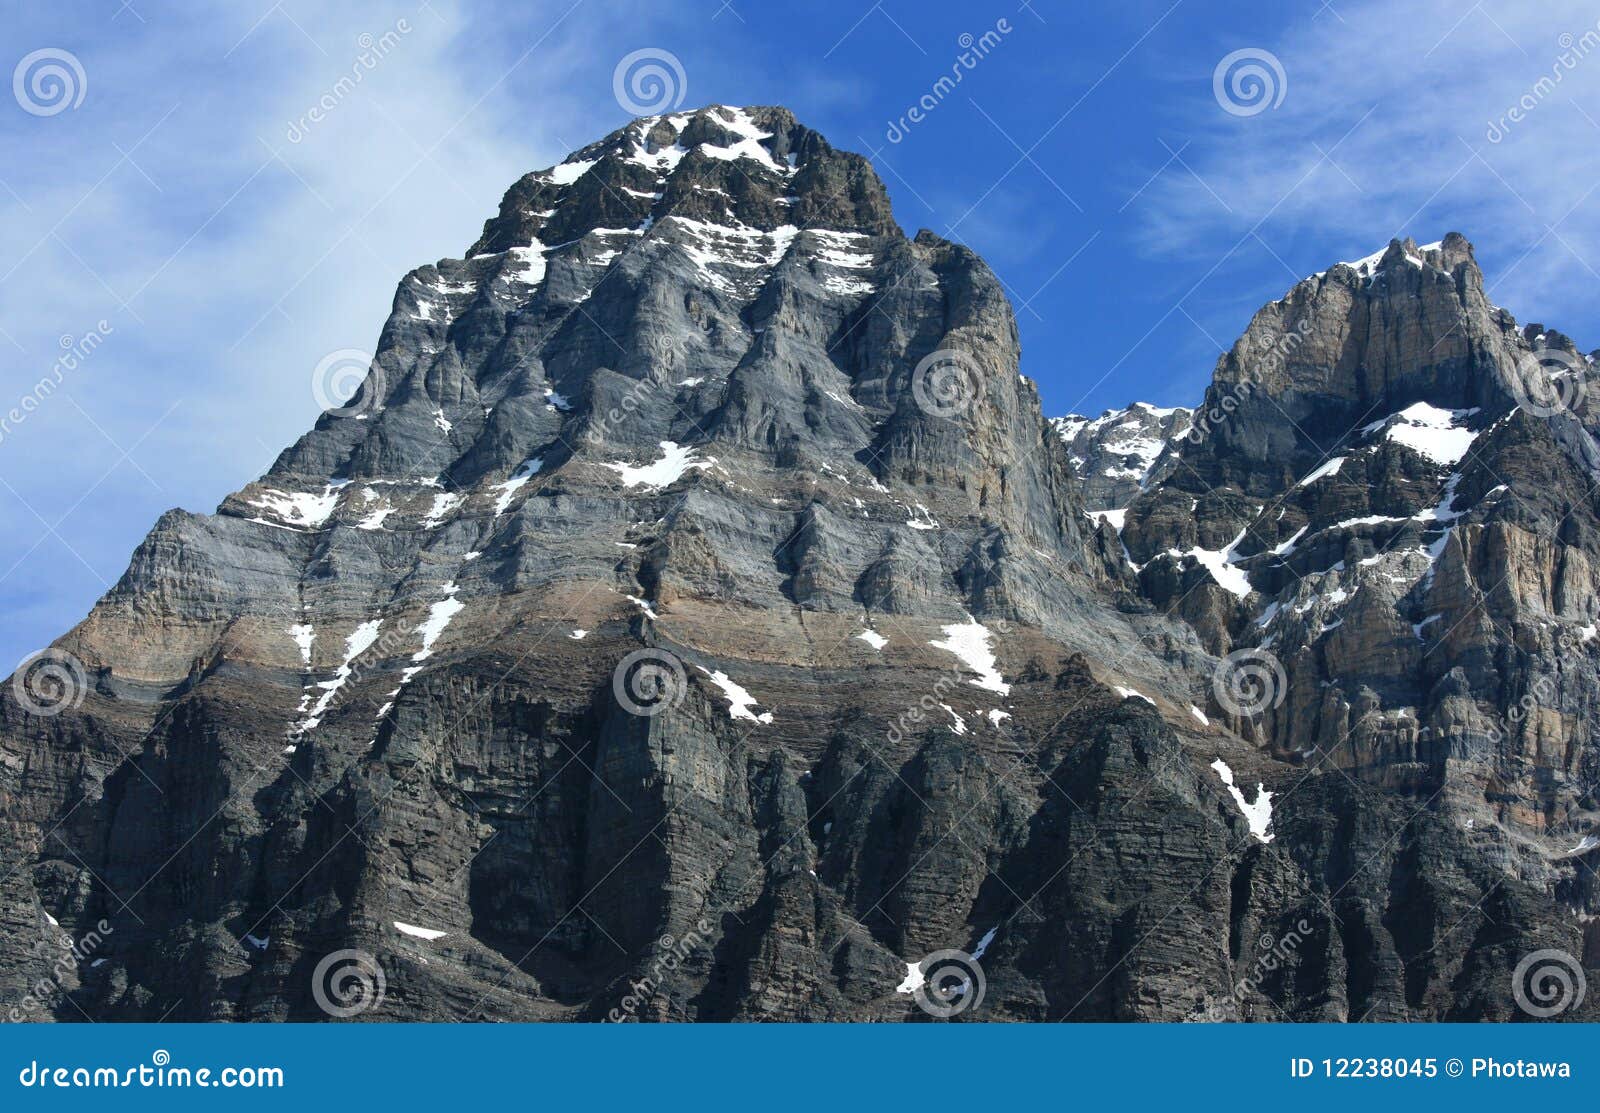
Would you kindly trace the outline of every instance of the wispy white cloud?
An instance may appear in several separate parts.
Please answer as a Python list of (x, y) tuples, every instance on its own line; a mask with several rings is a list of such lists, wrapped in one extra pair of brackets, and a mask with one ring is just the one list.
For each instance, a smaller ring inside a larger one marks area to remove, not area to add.
[[(1511, 2), (1393, 4), (1375, 0), (1338, 0), (1318, 17), (1301, 21), (1278, 41), (1255, 42), (1281, 59), (1289, 88), (1280, 107), (1238, 117), (1199, 97), (1187, 125), (1193, 138), (1183, 157), (1189, 168), (1161, 175), (1134, 210), (1144, 222), (1142, 242), (1151, 252), (1201, 255), (1276, 253), (1299, 272), (1320, 269), (1332, 259), (1298, 256), (1298, 243), (1338, 243), (1344, 259), (1363, 256), (1398, 234), (1431, 240), (1454, 228), (1475, 240), (1493, 298), (1523, 318), (1589, 320), (1600, 283), (1600, 97), (1600, 8), (1572, 0), (1530, 4)], [(1600, 335), (1577, 340), (1600, 346)]]
[(52, 368), (62, 336), (82, 336), (104, 319), (112, 330), (106, 342), (0, 442), (0, 523), (11, 540), (0, 546), (0, 592), (41, 602), (37, 615), (18, 605), (5, 643), (19, 656), (63, 630), (63, 598), (83, 608), (120, 574), (132, 546), (161, 510), (176, 504), (204, 511), (260, 470), (319, 412), (309, 384), (317, 361), (336, 348), (372, 349), (398, 279), (413, 266), (466, 250), (512, 180), (619, 122), (620, 110), (593, 90), (606, 87), (614, 59), (589, 45), (570, 3), (496, 14), (497, 36), (453, 0), (393, 3), (263, 3), (256, 6), (156, 6), (109, 21), (32, 8), (9, 16), (9, 43), (71, 50), (89, 81), (82, 107), (41, 118), (6, 105), (0, 127), (7, 149), (28, 152), (0, 168), (0, 384), (5, 412)]

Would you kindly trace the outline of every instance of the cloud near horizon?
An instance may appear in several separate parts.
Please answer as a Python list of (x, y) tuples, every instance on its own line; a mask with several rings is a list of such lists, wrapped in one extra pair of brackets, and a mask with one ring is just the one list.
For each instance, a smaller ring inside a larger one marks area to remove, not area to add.
[[(1390, 235), (1434, 241), (1453, 229), (1473, 240), (1492, 297), (1523, 320), (1586, 320), (1600, 288), (1600, 206), (1593, 195), (1600, 182), (1600, 9), (1568, 0), (1532, 5), (1502, 2), (1393, 4), (1368, 0), (1336, 0), (1314, 19), (1299, 22), (1279, 40), (1254, 43), (1279, 59), (1286, 84), (1281, 104), (1252, 115), (1234, 115), (1203, 103), (1185, 123), (1193, 141), (1183, 158), (1193, 173), (1163, 174), (1140, 207), (1143, 247), (1156, 256), (1270, 252), (1288, 261), (1279, 272), (1288, 285), (1307, 262), (1294, 254), (1297, 240), (1343, 243), (1347, 260), (1383, 247)], [(1578, 337), (1579, 343), (1600, 347), (1600, 336)], [(1331, 258), (1304, 269), (1323, 270)]]
[[(366, 1), (330, 7), (290, 1), (267, 9), (213, 8), (139, 15), (132, 7), (103, 22), (35, 9), (14, 15), (14, 43), (69, 49), (81, 64), (87, 92), (79, 108), (41, 117), (6, 103), (0, 135), (30, 156), (0, 167), (0, 284), (5, 410), (47, 377), (68, 340), (105, 330), (105, 340), (0, 441), (0, 519), (10, 540), (0, 545), (0, 581), (11, 603), (0, 672), (64, 631), (63, 599), (83, 608), (119, 578), (135, 540), (170, 506), (206, 511), (268, 464), (318, 416), (310, 378), (320, 358), (338, 349), (372, 349), (400, 276), (422, 263), (465, 251), (509, 184), (526, 171), (558, 161), (593, 131), (616, 127), (621, 112), (574, 77), (610, 71), (612, 63), (585, 46), (557, 9), (527, 14), (527, 27), (485, 43), (457, 3), (387, 4)], [(511, 111), (529, 101), (543, 106), (535, 119)]]

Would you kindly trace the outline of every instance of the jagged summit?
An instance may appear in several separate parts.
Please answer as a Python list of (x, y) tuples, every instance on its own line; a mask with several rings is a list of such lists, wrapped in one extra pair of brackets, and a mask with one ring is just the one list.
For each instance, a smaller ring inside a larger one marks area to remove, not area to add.
[[(1065, 577), (1097, 575), (1064, 457), (1038, 411), (1037, 394), (1018, 375), (1015, 325), (999, 284), (972, 252), (926, 233), (908, 241), (889, 220), (881, 185), (860, 157), (836, 151), (782, 109), (712, 109), (635, 121), (555, 167), (520, 179), (468, 257), (417, 268), (402, 281), (360, 393), (328, 413), (259, 480), (224, 501), (216, 517), (170, 515), (140, 550), (108, 610), (142, 613), (144, 595), (175, 573), (174, 552), (206, 577), (229, 581), (226, 554), (239, 546), (270, 549), (274, 557), (207, 619), (236, 607), (261, 610), (271, 659), (338, 671), (353, 655), (377, 656), (363, 629), (411, 630), (388, 654), (404, 688), (419, 671), (405, 656), (441, 652), (477, 614), (487, 621), (502, 595), (594, 575), (625, 614), (642, 605), (659, 614), (673, 595), (730, 595), (752, 606), (793, 606), (841, 615), (887, 608), (951, 618), (984, 611), (1053, 622)], [(182, 639), (160, 641), (129, 676), (175, 679), (211, 649), (216, 630), (201, 622)], [(525, 553), (576, 527), (568, 506), (579, 505), (596, 550), (555, 569), (527, 567)], [(340, 629), (336, 638), (270, 637), (271, 601), (296, 600), (295, 628)], [(298, 712), (319, 729), (327, 717), (314, 681)], [(356, 599), (339, 570), (375, 577)], [(117, 670), (91, 639), (82, 653)]]
[[(799, 297), (825, 302), (831, 337), (810, 329), (792, 340), (820, 347), (818, 365), (831, 361), (830, 343), (871, 344), (877, 331), (846, 320), (882, 289), (897, 301), (915, 300), (942, 281), (927, 267), (986, 270), (970, 253), (931, 237), (908, 243), (892, 221), (883, 187), (863, 158), (836, 150), (781, 108), (712, 109), (637, 120), (553, 168), (528, 174), (513, 186), (467, 257), (417, 269), (401, 284), (353, 424), (334, 415), (279, 460), (272, 472), (310, 478), (366, 475), (433, 479), (468, 485), (506, 476), (537, 454), (549, 466), (577, 442), (623, 436), (623, 427), (573, 429), (599, 404), (602, 414), (628, 394), (628, 378), (656, 392), (693, 393), (699, 416), (647, 434), (681, 443), (698, 439), (743, 351), (771, 352)], [(893, 401), (880, 376), (864, 392), (841, 380), (828, 384), (809, 405), (881, 408)], [(741, 435), (775, 436), (766, 426), (786, 416), (720, 414), (747, 423)], [(451, 341), (476, 333), (473, 343), (494, 343), (480, 361)], [(696, 291), (683, 306), (660, 304), (667, 287)], [(552, 342), (577, 359), (543, 360), (539, 348)], [(909, 283), (907, 267), (927, 272)]]
[(833, 149), (820, 134), (799, 124), (787, 109), (711, 106), (697, 111), (637, 119), (551, 168), (527, 174), (507, 191), (498, 216), (486, 222), (483, 235), (468, 253), (475, 256), (543, 244), (565, 244), (600, 230), (645, 231), (656, 221), (671, 217), (771, 233), (787, 228), (885, 235), (897, 233), (884, 188), (865, 158)]
[[(1448, 274), (1464, 262), (1477, 266), (1472, 245), (1461, 233), (1451, 231), (1440, 241), (1420, 246), (1410, 237), (1392, 239), (1384, 248), (1355, 261), (1341, 262), (1335, 266), (1350, 268), (1359, 278), (1370, 279), (1394, 266), (1404, 265), (1420, 269), (1429, 267)], [(1314, 276), (1320, 278), (1330, 272), (1323, 271)]]
[(1051, 419), (1052, 428), (1068, 447), (1069, 457), (1083, 487), (1085, 506), (1091, 512), (1113, 511), (1127, 506), (1158, 474), (1171, 443), (1182, 437), (1191, 427), (1192, 410), (1181, 407), (1157, 407), (1147, 402), (1136, 402), (1123, 409), (1107, 409), (1095, 419), (1076, 414)]

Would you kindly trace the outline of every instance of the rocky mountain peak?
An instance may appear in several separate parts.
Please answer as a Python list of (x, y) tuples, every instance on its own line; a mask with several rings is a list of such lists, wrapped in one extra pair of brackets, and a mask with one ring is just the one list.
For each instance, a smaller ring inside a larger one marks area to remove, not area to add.
[[(636, 121), (514, 185), (469, 256), (422, 266), (402, 279), (373, 357), (354, 396), (331, 409), (258, 480), (225, 500), (216, 517), (170, 515), (140, 550), (113, 599), (133, 610), (175, 575), (230, 582), (228, 551), (261, 543), (276, 554), (260, 580), (178, 603), (203, 621), (123, 672), (175, 681), (214, 652), (211, 618), (295, 599), (295, 626), (353, 627), (440, 602), (477, 611), (544, 578), (522, 555), (542, 532), (562, 533), (582, 511), (608, 591), (661, 612), (671, 600), (729, 593), (753, 606), (793, 606), (843, 615), (889, 607), (951, 620), (965, 614), (1046, 617), (1041, 577), (1102, 575), (1060, 441), (1048, 433), (1033, 387), (1019, 375), (1016, 325), (999, 283), (973, 252), (926, 232), (909, 241), (891, 221), (882, 187), (864, 159), (833, 148), (782, 108), (714, 108)], [(113, 658), (90, 637), (81, 651), (98, 662)]]
[(671, 115), (640, 118), (571, 155), (559, 165), (525, 175), (506, 192), (498, 215), (486, 222), (483, 235), (467, 254), (474, 256), (569, 242), (603, 230), (644, 230), (658, 220), (670, 217), (769, 233), (788, 226), (877, 236), (897, 234), (886, 192), (869, 163), (858, 155), (834, 150), (820, 134), (798, 123), (787, 109), (776, 107), (739, 108), (719, 105)]
[(1451, 231), (1441, 241), (1419, 246), (1412, 237), (1393, 238), (1385, 248), (1359, 260), (1334, 264), (1336, 268), (1347, 268), (1355, 273), (1356, 279), (1366, 281), (1376, 279), (1379, 275), (1398, 274), (1401, 266), (1416, 269), (1431, 268), (1446, 273), (1453, 273), (1457, 267), (1468, 263), (1475, 272), (1477, 266), (1471, 243), (1460, 233)]
[[(1545, 726), (1583, 707), (1598, 688), (1592, 669), (1573, 675), (1555, 663), (1572, 651), (1587, 661), (1600, 605), (1589, 553), (1597, 551), (1592, 363), (1567, 336), (1541, 325), (1524, 328), (1486, 300), (1470, 243), (1454, 232), (1435, 245), (1399, 238), (1374, 254), (1309, 277), (1255, 315), (1243, 336), (1218, 362), (1216, 376), (1182, 443), (1170, 446), (1161, 473), (1101, 529), (1114, 531), (1144, 597), (1188, 623), (1214, 653), (1272, 663), (1272, 685), (1290, 698), (1234, 723), (1274, 751), (1308, 763), (1328, 759), (1354, 776), (1443, 792), (1446, 762), (1456, 769), (1450, 790), (1467, 826), (1506, 823), (1489, 786), (1505, 776), (1518, 782), (1554, 831), (1585, 826), (1596, 802), (1588, 775), (1570, 761), (1544, 766), (1530, 754), (1534, 729), (1487, 692), (1517, 692), (1537, 702)], [(1510, 714), (1498, 727), (1480, 717)]]
[(1489, 303), (1470, 243), (1456, 232), (1438, 242), (1419, 246), (1411, 238), (1397, 239), (1365, 258), (1340, 263), (1300, 281), (1281, 298), (1259, 309), (1234, 346), (1221, 356), (1201, 413), (1223, 407), (1244, 417), (1218, 423), (1211, 456), (1228, 458), (1227, 472), (1250, 490), (1275, 489), (1282, 471), (1309, 468), (1320, 454), (1314, 446), (1342, 437), (1349, 430), (1420, 401), (1453, 410), (1475, 409), (1497, 416), (1516, 404), (1510, 370), (1528, 349), (1509, 314)]

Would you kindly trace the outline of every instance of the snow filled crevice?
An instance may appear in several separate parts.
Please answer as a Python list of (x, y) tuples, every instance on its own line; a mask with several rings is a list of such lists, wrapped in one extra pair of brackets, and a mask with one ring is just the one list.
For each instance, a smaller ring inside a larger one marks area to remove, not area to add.
[(464, 496), (452, 493), (442, 493), (435, 496), (431, 507), (423, 523), (424, 528), (431, 529), (436, 528), (464, 502)]
[(1326, 461), (1302, 478), (1294, 485), (1296, 488), (1308, 486), (1323, 478), (1337, 474), (1347, 460), (1347, 456), (1338, 456)]
[(941, 702), (937, 704), (950, 716), (952, 721), (950, 728), (956, 735), (965, 735), (968, 729), (964, 718), (948, 704)]
[(1191, 557), (1207, 570), (1215, 582), (1225, 590), (1243, 599), (1253, 591), (1248, 576), (1243, 569), (1235, 566), (1235, 552), (1244, 539), (1248, 529), (1241, 529), (1238, 535), (1223, 550), (1209, 550), (1198, 547), (1185, 551), (1173, 549), (1167, 551), (1167, 555), (1177, 558)]
[(1272, 809), (1271, 800), (1274, 794), (1258, 782), (1255, 802), (1247, 802), (1243, 793), (1236, 785), (1233, 772), (1226, 762), (1219, 758), (1211, 764), (1211, 768), (1217, 772), (1245, 819), (1252, 835), (1262, 843), (1270, 843), (1275, 837), (1268, 829), (1272, 819)]
[(308, 623), (301, 623), (289, 627), (288, 631), (298, 647), (304, 664), (309, 666), (311, 662), (312, 647), (315, 637), (314, 627)]
[(464, 604), (454, 597), (460, 589), (453, 582), (444, 584), (441, 590), (447, 597), (432, 604), (426, 619), (414, 629), (422, 636), (422, 648), (411, 656), (414, 662), (421, 662), (432, 656), (432, 647), (455, 616), (464, 608)]
[(531, 478), (539, 472), (543, 462), (542, 457), (531, 457), (523, 462), (506, 481), (492, 486), (493, 491), (498, 492), (494, 512), (496, 518), (505, 513), (518, 490), (527, 484)]
[[(377, 640), (382, 619), (373, 619), (362, 623), (346, 638), (344, 658), (334, 677), (310, 687), (321, 689), (322, 693), (303, 720), (297, 726), (297, 732), (303, 733), (316, 727), (339, 692), (354, 672), (354, 661)], [(309, 660), (309, 640), (304, 643), (303, 650)]]

